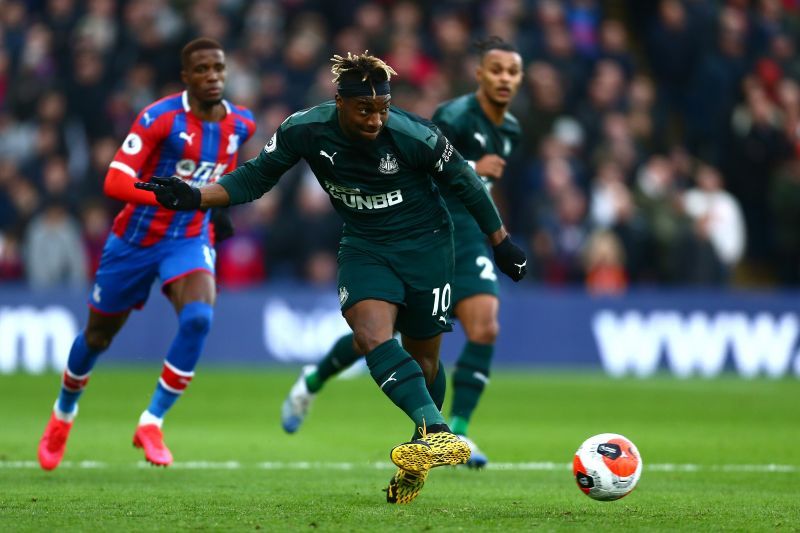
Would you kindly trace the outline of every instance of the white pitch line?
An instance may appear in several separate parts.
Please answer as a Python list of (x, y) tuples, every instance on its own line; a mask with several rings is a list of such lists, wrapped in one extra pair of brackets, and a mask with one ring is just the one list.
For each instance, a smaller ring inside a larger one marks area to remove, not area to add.
[[(178, 461), (171, 464), (170, 469), (195, 470), (245, 470), (250, 469), (273, 470), (346, 470), (368, 469), (389, 470), (396, 468), (389, 462), (326, 462), (304, 461), (274, 461), (254, 463), (242, 463), (238, 461)], [(776, 464), (734, 464), (712, 465), (664, 463), (658, 464), (644, 463), (644, 471), (692, 473), (699, 472), (794, 473), (800, 472), (800, 466)], [(487, 470), (508, 471), (548, 471), (569, 470), (572, 463), (540, 462), (494, 462), (486, 466)], [(100, 469), (121, 467), (151, 468), (150, 464), (144, 461), (133, 463), (112, 464), (95, 461), (64, 461), (58, 468), (77, 469)], [(40, 469), (38, 461), (0, 461), (0, 469)]]

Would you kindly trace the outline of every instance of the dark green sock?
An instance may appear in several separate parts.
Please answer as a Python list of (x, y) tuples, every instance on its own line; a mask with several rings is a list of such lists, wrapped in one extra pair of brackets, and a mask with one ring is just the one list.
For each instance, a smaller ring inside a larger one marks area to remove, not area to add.
[(437, 408), (441, 411), (444, 403), (446, 390), (446, 377), (444, 368), (440, 361), (437, 373), (433, 381), (427, 388), (432, 399)]
[(427, 388), (420, 366), (400, 345), (396, 339), (390, 339), (377, 347), (365, 356), (372, 377), (384, 393), (419, 426), (445, 423), (443, 416), (432, 400)]
[(363, 356), (355, 351), (353, 340), (353, 334), (350, 333), (337, 340), (323, 359), (319, 362), (315, 371), (306, 376), (306, 384), (310, 392), (315, 393), (321, 389), (327, 380), (348, 368)]
[[(441, 412), (445, 398), (446, 386), (446, 377), (443, 365), (440, 362), (437, 373), (433, 382), (429, 385), (427, 385), (427, 389), (434, 403), (440, 412)], [(411, 440), (420, 438), (419, 427), (415, 427), (412, 436)]]
[(494, 345), (479, 344), (471, 342), (467, 342), (462, 351), (457, 362), (453, 376), (453, 402), (451, 408), (451, 427), (454, 433), (466, 435), (468, 429), (469, 421), (482, 393), (489, 380), (489, 370), (494, 349)]

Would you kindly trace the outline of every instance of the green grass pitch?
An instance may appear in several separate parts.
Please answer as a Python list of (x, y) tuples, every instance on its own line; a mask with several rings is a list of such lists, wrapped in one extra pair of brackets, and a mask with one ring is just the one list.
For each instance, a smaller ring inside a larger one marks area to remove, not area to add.
[[(298, 434), (285, 436), (279, 425), (279, 405), (297, 373), (284, 371), (237, 371), (200, 368), (194, 382), (170, 414), (163, 429), (177, 463), (166, 470), (145, 466), (131, 442), (134, 426), (154, 387), (157, 372), (100, 365), (92, 377), (70, 440), (64, 465), (52, 473), (38, 470), (35, 449), (58, 389), (58, 376), (0, 376), (0, 531), (91, 530), (343, 530), (348, 531), (505, 530), (797, 530), (800, 525), (800, 385), (796, 379), (746, 381), (731, 376), (713, 380), (677, 380), (668, 376), (645, 380), (615, 380), (596, 374), (496, 372), (473, 422), (472, 435), (494, 463), (487, 469), (441, 468), (433, 471), (419, 499), (407, 506), (391, 506), (381, 491), (393, 472), (388, 457), (389, 448), (409, 437), (412, 426), (367, 377), (332, 381), (322, 392)], [(631, 495), (617, 502), (594, 502), (578, 491), (567, 466), (581, 441), (602, 431), (622, 433), (636, 442), (645, 462), (640, 484)]]

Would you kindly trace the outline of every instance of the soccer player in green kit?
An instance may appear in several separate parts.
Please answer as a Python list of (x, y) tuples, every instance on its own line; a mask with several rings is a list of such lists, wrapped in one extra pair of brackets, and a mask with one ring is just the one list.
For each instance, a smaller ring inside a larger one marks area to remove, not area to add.
[[(518, 282), (525, 275), (527, 263), (524, 252), (511, 241), (481, 180), (434, 124), (390, 106), (390, 79), (394, 71), (376, 56), (349, 54), (345, 57), (334, 56), (332, 70), (337, 88), (335, 100), (295, 113), (285, 120), (259, 155), (207, 187), (193, 188), (178, 177), (156, 178), (136, 186), (154, 192), (159, 203), (171, 209), (184, 210), (240, 204), (259, 198), (277, 183), (281, 175), (302, 158), (306, 160), (344, 222), (338, 257), (338, 291), (342, 312), (352, 331), (357, 351), (365, 354), (370, 373), (383, 392), (420, 427), (415, 439), (394, 447), (389, 455), (398, 468), (387, 489), (387, 501), (404, 504), (416, 497), (432, 467), (465, 463), (470, 457), (469, 445), (451, 431), (440, 411), (444, 399), (445, 377), (438, 358), (442, 332), (451, 330), (448, 315), (451, 303), (454, 254), (451, 219), (439, 195), (439, 188), (452, 188), (492, 244), (496, 264), (501, 271)], [(393, 337), (395, 329), (401, 333), (403, 347)]]
[[(452, 190), (444, 189), (442, 193), (454, 223), (455, 261), (455, 275), (452, 287), (452, 301), (454, 313), (464, 328), (467, 340), (457, 361), (453, 378), (453, 395), (450, 426), (453, 432), (462, 436), (470, 444), (471, 456), (467, 464), (473, 467), (483, 467), (488, 461), (487, 457), (467, 435), (470, 418), (489, 379), (490, 364), (499, 327), (497, 319), (499, 307), (497, 277), (482, 233), (475, 220)], [(518, 122), (507, 110), (522, 81), (522, 58), (514, 47), (496, 36), (477, 44), (480, 62), (476, 72), (478, 90), (441, 104), (431, 119), (482, 178), (488, 188), (503, 175), (505, 160), (519, 141), (520, 131)], [(315, 366), (307, 367), (292, 388), (282, 407), (282, 425), (287, 432), (294, 433), (300, 426), (316, 393), (321, 389), (324, 383), (360, 358), (351, 335), (346, 335), (337, 341), (327, 355)]]

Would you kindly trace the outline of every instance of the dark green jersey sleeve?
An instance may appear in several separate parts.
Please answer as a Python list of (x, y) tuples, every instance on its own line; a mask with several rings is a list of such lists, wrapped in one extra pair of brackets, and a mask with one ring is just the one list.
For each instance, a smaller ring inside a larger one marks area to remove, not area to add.
[(431, 120), (440, 131), (454, 146), (465, 146), (464, 141), (462, 138), (463, 132), (459, 130), (464, 128), (459, 128), (460, 124), (459, 122), (449, 122), (443, 119), (440, 115), (439, 110), (434, 114)]
[(229, 193), (231, 205), (249, 202), (259, 198), (274, 187), (281, 175), (297, 163), (302, 156), (297, 148), (301, 147), (298, 128), (291, 128), (291, 116), (278, 129), (273, 135), (258, 156), (250, 160), (235, 170), (222, 176), (217, 182)]
[(488, 235), (499, 229), (502, 223), (495, 205), (478, 175), (455, 149), (453, 145), (437, 126), (431, 126), (439, 137), (433, 151), (434, 156), (432, 166), (429, 171), (436, 181), (453, 191), (476, 221), (482, 232)]

